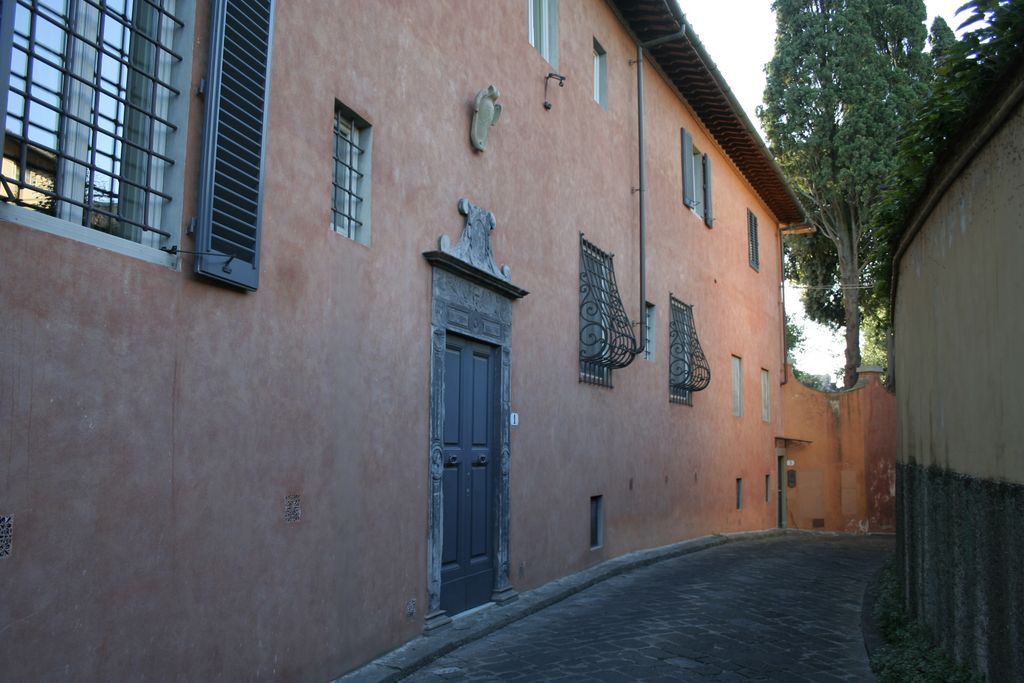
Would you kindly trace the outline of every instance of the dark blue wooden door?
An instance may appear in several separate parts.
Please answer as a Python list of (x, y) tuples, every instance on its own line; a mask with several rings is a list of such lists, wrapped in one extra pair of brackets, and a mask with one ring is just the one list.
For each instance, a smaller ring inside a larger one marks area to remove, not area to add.
[(493, 541), (493, 469), (496, 458), (492, 451), (494, 444), (494, 419), (496, 403), (496, 349), (448, 334), (445, 362), (444, 407), (444, 465), (442, 487), (442, 530), (441, 607), (451, 615), (487, 602), (492, 594), (494, 580)]

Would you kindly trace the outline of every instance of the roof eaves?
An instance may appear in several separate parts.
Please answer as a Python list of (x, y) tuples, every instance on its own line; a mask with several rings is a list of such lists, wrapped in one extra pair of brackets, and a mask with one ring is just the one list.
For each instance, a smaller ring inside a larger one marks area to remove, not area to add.
[(788, 184), (780, 168), (684, 15), (674, 0), (609, 0), (630, 28), (637, 40), (643, 42), (674, 33), (686, 33), (678, 41), (661, 44), (648, 50), (649, 57), (673, 84), (688, 102), (714, 137), (776, 216), (781, 223), (796, 223), (805, 221), (805, 212), (799, 200)]

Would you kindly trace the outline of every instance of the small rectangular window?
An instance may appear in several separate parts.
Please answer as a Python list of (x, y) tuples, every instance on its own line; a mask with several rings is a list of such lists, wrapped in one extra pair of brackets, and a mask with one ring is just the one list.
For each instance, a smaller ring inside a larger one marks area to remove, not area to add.
[(771, 491), (770, 486), (770, 475), (765, 475), (765, 501), (766, 503), (770, 502), (770, 495)]
[(656, 341), (656, 321), (655, 306), (649, 302), (646, 302), (645, 311), (645, 359), (651, 361), (655, 361)]
[(743, 393), (742, 370), (742, 359), (736, 356), (731, 356), (732, 376), (732, 414), (736, 416), (743, 416)]
[(558, 0), (527, 0), (528, 6), (528, 19), (529, 41), (553, 68), (558, 69)]
[(603, 496), (598, 495), (590, 497), (590, 548), (595, 549), (603, 546)]
[(742, 478), (736, 478), (736, 509), (741, 511), (743, 504), (743, 482)]
[(758, 221), (757, 216), (749, 209), (747, 210), (748, 244), (748, 256), (749, 264), (755, 271), (759, 270), (759, 255), (758, 232)]
[(762, 420), (769, 423), (771, 419), (770, 402), (770, 378), (769, 371), (765, 369), (761, 369), (761, 390), (762, 412)]
[(336, 102), (333, 132), (332, 217), (331, 226), (334, 231), (358, 242), (368, 245), (370, 236), (370, 189), (371, 127), (342, 104)]
[(607, 110), (608, 106), (607, 91), (607, 53), (595, 38), (593, 44), (594, 93), (594, 100)]

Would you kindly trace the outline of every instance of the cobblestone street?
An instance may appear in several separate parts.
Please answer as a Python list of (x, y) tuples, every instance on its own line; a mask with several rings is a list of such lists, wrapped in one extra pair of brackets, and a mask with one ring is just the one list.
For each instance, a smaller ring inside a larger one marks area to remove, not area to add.
[(440, 658), (404, 680), (417, 681), (467, 680), (572, 681), (872, 681), (861, 630), (861, 601), (866, 584), (894, 546), (891, 538), (818, 535), (788, 535), (721, 545), (616, 576)]

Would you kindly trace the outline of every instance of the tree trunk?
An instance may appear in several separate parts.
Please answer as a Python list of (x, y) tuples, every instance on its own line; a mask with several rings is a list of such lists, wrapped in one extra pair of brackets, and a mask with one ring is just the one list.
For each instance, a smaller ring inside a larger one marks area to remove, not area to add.
[(839, 260), (845, 322), (845, 333), (846, 343), (844, 373), (844, 388), (852, 388), (857, 381), (858, 377), (857, 369), (861, 364), (861, 357), (859, 341), (860, 327), (859, 300), (859, 266), (856, 253), (851, 249), (840, 249)]

